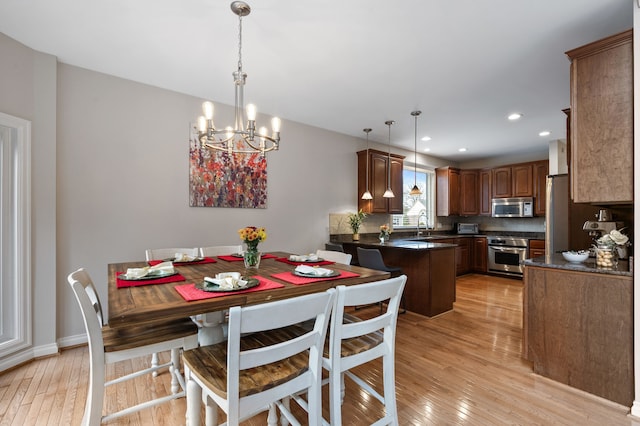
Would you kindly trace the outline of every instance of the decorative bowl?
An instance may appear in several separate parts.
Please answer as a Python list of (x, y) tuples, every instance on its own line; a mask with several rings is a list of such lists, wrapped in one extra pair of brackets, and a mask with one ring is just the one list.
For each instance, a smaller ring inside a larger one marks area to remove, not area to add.
[(583, 262), (589, 257), (589, 252), (584, 250), (580, 250), (582, 251), (568, 251), (562, 252), (562, 254), (565, 260), (576, 263)]

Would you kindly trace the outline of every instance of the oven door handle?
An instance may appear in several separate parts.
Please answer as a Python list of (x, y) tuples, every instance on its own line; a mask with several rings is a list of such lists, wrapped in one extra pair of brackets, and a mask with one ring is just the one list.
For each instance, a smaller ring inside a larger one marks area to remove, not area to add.
[(489, 246), (490, 249), (497, 251), (515, 253), (521, 252), (522, 251), (527, 249), (523, 247), (507, 247), (493, 246)]

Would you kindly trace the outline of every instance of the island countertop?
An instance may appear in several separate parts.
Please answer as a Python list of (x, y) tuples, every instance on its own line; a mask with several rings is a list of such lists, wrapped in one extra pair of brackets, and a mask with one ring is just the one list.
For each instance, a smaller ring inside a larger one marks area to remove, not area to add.
[(567, 262), (561, 254), (554, 254), (550, 256), (543, 256), (527, 259), (523, 262), (524, 266), (546, 267), (547, 268), (579, 272), (584, 272), (632, 277), (633, 273), (629, 271), (629, 262), (626, 260), (619, 260), (617, 268), (610, 269), (597, 267), (595, 263), (595, 258), (589, 258), (585, 261), (580, 263), (574, 262)]

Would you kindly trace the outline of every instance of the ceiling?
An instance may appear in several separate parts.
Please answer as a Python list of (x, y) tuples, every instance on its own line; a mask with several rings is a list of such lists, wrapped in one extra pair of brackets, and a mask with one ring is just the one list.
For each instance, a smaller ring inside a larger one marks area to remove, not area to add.
[[(422, 110), (418, 123), (418, 151), (430, 148), (429, 155), (461, 162), (547, 150), (549, 141), (566, 137), (564, 109), (569, 107), (569, 61), (563, 52), (632, 27), (634, 0), (548, 0), (526, 1), (502, 0), (408, 0), (400, 2), (385, 0), (247, 0), (253, 12), (243, 19), (242, 67), (248, 75), (244, 100), (257, 104), (258, 112), (284, 117), (281, 145), (297, 141), (287, 139), (286, 119), (362, 138), (366, 137), (361, 129), (371, 126), (370, 140), (387, 144), (389, 135), (385, 120), (396, 120), (391, 129), (391, 144), (414, 150), (414, 121), (410, 111)], [(57, 56), (60, 62), (231, 105), (235, 102), (232, 73), (236, 69), (238, 50), (238, 17), (230, 11), (230, 0), (111, 0), (102, 2), (81, 0), (1, 0), (0, 5), (0, 31), (31, 48)], [(505, 117), (515, 111), (524, 115), (513, 123)], [(544, 138), (537, 134), (545, 129), (552, 133)], [(426, 135), (433, 139), (425, 143), (419, 139)]]

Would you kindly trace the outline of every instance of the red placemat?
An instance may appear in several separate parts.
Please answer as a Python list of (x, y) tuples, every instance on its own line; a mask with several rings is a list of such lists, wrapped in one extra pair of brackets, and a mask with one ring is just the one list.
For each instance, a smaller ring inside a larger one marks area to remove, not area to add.
[(232, 295), (279, 288), (285, 287), (284, 285), (260, 276), (254, 276), (253, 278), (259, 279), (259, 285), (246, 290), (242, 290), (233, 292), (210, 292), (197, 289), (193, 283), (180, 285), (175, 287), (179, 294), (187, 301), (192, 301), (212, 298)]
[[(243, 261), (243, 257), (236, 256), (230, 255), (219, 255), (218, 258), (223, 260), (232, 262), (235, 261)], [(267, 259), (276, 258), (278, 257), (272, 254), (267, 253), (261, 255), (261, 259)]]
[(185, 281), (185, 277), (179, 274), (169, 276), (162, 278), (143, 280), (123, 280), (117, 277), (125, 272), (118, 272), (116, 278), (117, 288), (123, 288), (127, 287), (149, 285), (162, 284), (174, 282)]
[(283, 258), (277, 258), (276, 261), (278, 261), (292, 265), (297, 265), (320, 266), (333, 264), (336, 262), (325, 260), (318, 262), (304, 262), (292, 261), (285, 257), (281, 257)]
[[(208, 257), (202, 258), (204, 259), (199, 260), (184, 262), (172, 262), (174, 267), (186, 265), (203, 264), (209, 263), (213, 263), (217, 262), (214, 258)], [(163, 260), (152, 260), (148, 261), (149, 266), (154, 266), (163, 262), (165, 261)]]
[(273, 274), (271, 276), (290, 283), (296, 285), (302, 285), (320, 281), (326, 281), (361, 276), (358, 274), (353, 272), (347, 271), (337, 271), (340, 272), (340, 276), (330, 277), (302, 277), (295, 275), (291, 272), (285, 272), (281, 273)]

